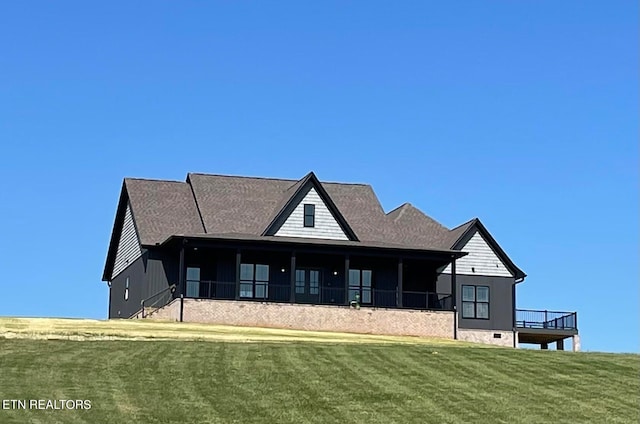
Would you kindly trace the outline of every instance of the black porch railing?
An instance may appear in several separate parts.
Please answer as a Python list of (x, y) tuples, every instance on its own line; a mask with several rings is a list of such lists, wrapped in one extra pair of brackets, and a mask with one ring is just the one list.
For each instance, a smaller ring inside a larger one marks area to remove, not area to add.
[[(346, 305), (357, 298), (361, 307), (399, 308), (398, 301), (400, 296), (397, 290), (387, 290), (365, 287), (349, 287), (348, 291), (343, 287), (319, 286), (315, 293), (297, 293), (294, 286), (294, 303), (334, 305)], [(270, 283), (243, 283), (239, 285), (239, 300), (291, 303), (291, 285)], [(185, 298), (212, 299), (220, 299), (235, 300), (237, 287), (235, 282), (210, 281), (187, 281), (187, 287)], [(402, 291), (402, 308), (411, 309), (445, 310), (449, 311), (453, 310), (452, 298), (450, 294), (430, 292)]]
[(172, 285), (164, 289), (141, 301), (141, 317), (144, 318), (147, 316), (152, 314), (159, 309), (163, 307), (167, 304), (173, 299), (173, 295), (176, 289), (176, 285), (172, 283)]
[(542, 310), (538, 310), (516, 309), (516, 328), (543, 329), (568, 330), (577, 330), (577, 312), (571, 312), (552, 311)]

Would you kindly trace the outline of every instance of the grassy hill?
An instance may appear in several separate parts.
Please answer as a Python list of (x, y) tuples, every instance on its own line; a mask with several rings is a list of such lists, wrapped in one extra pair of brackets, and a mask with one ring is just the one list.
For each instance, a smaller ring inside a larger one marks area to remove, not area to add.
[(628, 354), (581, 353), (490, 348), (447, 341), (406, 337), (385, 337), (133, 321), (107, 322), (76, 320), (0, 319), (0, 400), (45, 400), (68, 399), (91, 400), (91, 409), (59, 410), (0, 409), (0, 423), (117, 423), (122, 422), (171, 423), (637, 423), (640, 415), (640, 356)]

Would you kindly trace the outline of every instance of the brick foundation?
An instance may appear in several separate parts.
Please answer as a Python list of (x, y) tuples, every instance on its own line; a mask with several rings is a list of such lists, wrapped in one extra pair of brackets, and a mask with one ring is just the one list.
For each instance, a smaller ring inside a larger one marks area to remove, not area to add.
[[(463, 329), (458, 329), (458, 339), (464, 341), (510, 347), (514, 347), (514, 332), (512, 331), (491, 330)], [(501, 338), (495, 338), (493, 334), (499, 334)]]
[[(313, 305), (201, 299), (184, 299), (183, 322), (192, 322), (244, 326), (267, 327), (316, 331), (330, 331), (369, 334), (422, 336), (427, 337), (453, 338), (453, 313), (445, 311), (426, 311), (368, 308), (355, 309), (344, 306)], [(176, 300), (149, 318), (179, 320), (180, 299)]]
[(180, 299), (174, 299), (168, 304), (147, 316), (145, 318), (161, 320), (179, 321), (180, 317)]

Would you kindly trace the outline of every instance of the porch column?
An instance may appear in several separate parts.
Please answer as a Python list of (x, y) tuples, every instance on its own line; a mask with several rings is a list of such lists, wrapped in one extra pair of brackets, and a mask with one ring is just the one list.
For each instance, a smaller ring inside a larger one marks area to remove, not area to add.
[(295, 294), (296, 272), (296, 253), (294, 250), (291, 254), (290, 267), (290, 302), (293, 303), (295, 302)]
[(396, 305), (399, 309), (403, 307), (403, 259), (401, 256), (398, 260), (398, 271), (397, 269), (398, 274), (397, 279), (398, 277), (397, 291), (398, 289), (397, 296), (397, 300)]
[(561, 351), (565, 350), (564, 349), (564, 339), (561, 339), (556, 341), (556, 350)]
[(178, 286), (179, 288), (178, 293), (186, 296), (185, 277), (185, 253), (184, 240), (180, 246), (179, 259), (179, 265)]
[(452, 306), (454, 322), (453, 334), (455, 339), (457, 340), (458, 315), (457, 312), (457, 291), (456, 268), (456, 258), (452, 255), (453, 260), (451, 264), (451, 288)]
[(350, 257), (347, 255), (345, 255), (344, 270), (344, 277), (345, 299), (345, 304), (349, 306), (349, 275), (350, 261)]
[(241, 250), (237, 248), (236, 255), (236, 282), (236, 288), (235, 299), (238, 300), (240, 299), (240, 280), (241, 258)]

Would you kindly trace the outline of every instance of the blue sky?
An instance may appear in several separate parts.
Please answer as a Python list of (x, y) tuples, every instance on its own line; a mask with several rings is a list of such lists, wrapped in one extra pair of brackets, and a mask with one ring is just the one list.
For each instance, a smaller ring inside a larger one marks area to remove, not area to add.
[(577, 310), (584, 350), (639, 351), (638, 274), (638, 4), (630, 1), (300, 2), (79, 2), (54, 2), (3, 2), (0, 6), (0, 218), (0, 315), (107, 317), (108, 289), (100, 280), (123, 176), (184, 180), (187, 172), (198, 172), (300, 178), (312, 169), (322, 180), (372, 183), (386, 211), (408, 201), (451, 228), (477, 215), (528, 277), (518, 288), (518, 308)]

